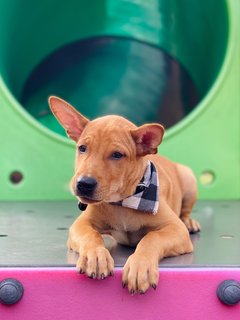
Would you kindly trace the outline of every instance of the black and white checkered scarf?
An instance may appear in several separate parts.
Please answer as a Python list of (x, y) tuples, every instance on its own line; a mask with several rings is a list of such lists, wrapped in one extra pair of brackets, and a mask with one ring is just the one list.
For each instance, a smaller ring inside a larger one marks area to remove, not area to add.
[(118, 202), (112, 203), (111, 204), (125, 207), (129, 208), (148, 213), (156, 214), (158, 209), (159, 203), (159, 190), (158, 192), (159, 186), (158, 175), (156, 169), (154, 165), (151, 161), (149, 161), (143, 177), (138, 185), (134, 194)]

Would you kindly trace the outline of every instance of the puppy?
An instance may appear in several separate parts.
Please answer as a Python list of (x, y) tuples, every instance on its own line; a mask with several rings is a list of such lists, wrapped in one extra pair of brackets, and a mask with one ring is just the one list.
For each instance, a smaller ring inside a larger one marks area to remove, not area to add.
[(57, 119), (65, 129), (68, 136), (76, 142), (75, 173), (71, 181), (71, 187), (78, 200), (87, 207), (70, 228), (68, 242), (68, 247), (80, 254), (77, 263), (77, 270), (93, 278), (103, 279), (113, 274), (114, 262), (109, 252), (105, 247), (102, 235), (107, 233), (112, 235), (118, 243), (130, 246), (136, 246), (135, 252), (129, 257), (123, 269), (122, 282), (132, 294), (136, 292), (143, 294), (151, 287), (156, 289), (158, 282), (158, 264), (160, 259), (192, 252), (193, 248), (188, 232), (200, 232), (200, 224), (189, 216), (197, 196), (196, 180), (192, 172), (188, 167), (172, 162), (157, 154), (158, 147), (162, 141), (165, 129), (159, 123), (148, 124), (138, 127), (122, 117), (112, 115), (103, 117), (90, 121), (62, 99), (53, 96), (49, 98), (50, 108)]

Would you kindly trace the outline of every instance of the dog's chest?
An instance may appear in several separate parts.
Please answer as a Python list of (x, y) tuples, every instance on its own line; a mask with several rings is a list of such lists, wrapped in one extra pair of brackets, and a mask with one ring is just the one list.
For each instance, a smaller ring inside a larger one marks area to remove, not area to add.
[(115, 230), (110, 230), (111, 234), (118, 243), (123, 245), (132, 246), (136, 246), (145, 234), (146, 233), (141, 232), (141, 230), (140, 230), (136, 232), (127, 232)]
[(120, 209), (117, 216), (115, 220), (111, 225), (110, 232), (117, 242), (124, 245), (132, 246), (136, 246), (137, 244), (147, 232), (147, 228), (141, 226), (143, 225), (140, 222), (141, 219), (137, 219), (136, 215), (131, 214), (130, 212), (126, 212), (126, 209), (120, 210), (122, 209), (118, 208)]

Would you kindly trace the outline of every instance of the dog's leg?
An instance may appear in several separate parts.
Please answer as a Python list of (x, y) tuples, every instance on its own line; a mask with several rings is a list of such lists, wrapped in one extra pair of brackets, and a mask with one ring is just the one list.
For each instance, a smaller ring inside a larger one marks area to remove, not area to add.
[(69, 231), (69, 235), (67, 244), (69, 249), (71, 249), (79, 253), (79, 257), (76, 265), (78, 272), (82, 273), (86, 273), (89, 277), (94, 278), (104, 279), (109, 275), (113, 274), (114, 265), (114, 261), (109, 252), (105, 247), (103, 239), (101, 235), (92, 223), (92, 219), (89, 218), (86, 211), (85, 213), (81, 214), (71, 227)]
[[(186, 253), (190, 253), (193, 249), (188, 230), (183, 223), (167, 205), (161, 207), (161, 215), (166, 217), (165, 223), (159, 227), (159, 230), (151, 231), (144, 236), (138, 244), (134, 253), (128, 259), (123, 270), (123, 286), (127, 285), (130, 293), (140, 292), (141, 293), (145, 293), (149, 287), (156, 288), (158, 281), (158, 263), (163, 257), (175, 256)], [(166, 211), (162, 214), (162, 210)]]
[(195, 220), (190, 217), (192, 210), (193, 207), (197, 199), (197, 184), (196, 179), (191, 169), (183, 165), (179, 164), (177, 166), (179, 174), (181, 180), (181, 184), (183, 189), (183, 197), (180, 215), (180, 219), (183, 221), (190, 233), (194, 233), (199, 232), (201, 228), (199, 222)]
[(201, 229), (201, 227), (198, 221), (190, 217), (192, 210), (193, 207), (195, 203), (196, 199), (194, 194), (189, 193), (189, 194), (186, 195), (182, 202), (182, 206), (180, 216), (181, 219), (186, 226), (189, 232), (191, 233), (195, 233), (200, 231)]

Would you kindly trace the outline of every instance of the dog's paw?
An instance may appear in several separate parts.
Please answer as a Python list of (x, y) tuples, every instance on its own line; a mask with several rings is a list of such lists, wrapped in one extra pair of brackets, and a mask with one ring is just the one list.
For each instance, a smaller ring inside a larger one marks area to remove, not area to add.
[(158, 260), (153, 257), (150, 257), (134, 253), (128, 259), (123, 269), (123, 273), (122, 280), (123, 287), (127, 286), (130, 293), (133, 294), (137, 293), (143, 294), (151, 287), (156, 289), (158, 282), (159, 275), (158, 268)]
[(113, 275), (114, 265), (114, 261), (108, 250), (104, 247), (101, 246), (96, 248), (85, 250), (80, 251), (79, 258), (76, 265), (78, 273), (84, 273), (90, 277), (90, 278), (105, 279), (108, 275)]
[(67, 248), (70, 250), (74, 250), (72, 251), (78, 252), (79, 245), (73, 241), (71, 236), (69, 234), (67, 242)]
[(185, 224), (190, 234), (191, 233), (195, 233), (200, 231), (201, 229), (201, 227), (198, 221), (190, 218), (182, 218), (183, 223)]

